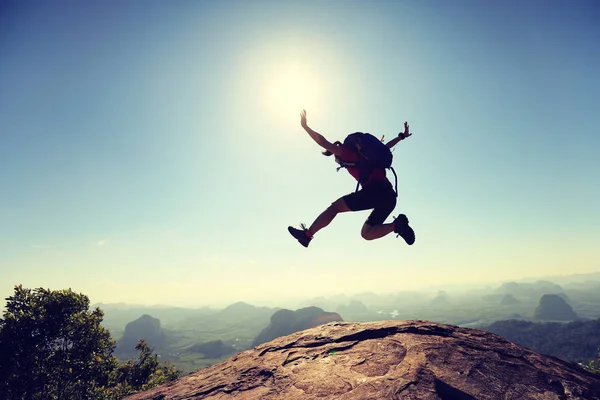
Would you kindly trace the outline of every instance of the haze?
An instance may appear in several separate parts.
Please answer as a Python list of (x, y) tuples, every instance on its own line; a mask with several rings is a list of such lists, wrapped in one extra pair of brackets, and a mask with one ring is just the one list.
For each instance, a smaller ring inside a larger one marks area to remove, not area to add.
[[(490, 283), (537, 277), (599, 271), (600, 172), (600, 112), (600, 8), (592, 1), (503, 2), (487, 3), (460, 0), (417, 2), (352, 1), (86, 2), (37, 3), (3, 1), (0, 10), (0, 294), (6, 299), (18, 283), (26, 287), (69, 288), (88, 295), (93, 303), (169, 304), (179, 306), (222, 305), (236, 301), (267, 302), (340, 293), (381, 292)], [(408, 214), (418, 239), (411, 248), (393, 235), (368, 243), (359, 236), (367, 212), (340, 215), (305, 249), (287, 234), (287, 225), (309, 224), (331, 202), (354, 189), (355, 181), (332, 162), (299, 126), (299, 111), (306, 108), (309, 125), (333, 142), (356, 130), (392, 138), (409, 122), (414, 136), (399, 144), (393, 154), (400, 194), (395, 212)]]

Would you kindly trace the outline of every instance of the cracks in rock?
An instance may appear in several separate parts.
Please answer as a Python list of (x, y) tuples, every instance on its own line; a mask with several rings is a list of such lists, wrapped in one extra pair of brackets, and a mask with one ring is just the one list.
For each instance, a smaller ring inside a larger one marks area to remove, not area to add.
[[(486, 346), (476, 342), (466, 340), (462, 340), (451, 346), (454, 348), (464, 356), (470, 358), (472, 355), (470, 351), (474, 351), (478, 353), (483, 353), (491, 351), (497, 354), (500, 362), (505, 363), (510, 363), (510, 360), (517, 360), (537, 370), (537, 366), (529, 360), (525, 351), (519, 350), (515, 351), (515, 349), (507, 348), (498, 345), (492, 346)], [(473, 366), (469, 369), (473, 369), (476, 366)], [(474, 365), (480, 364), (478, 363)]]
[(208, 389), (193, 393), (192, 396), (195, 397), (204, 398), (202, 397), (209, 394), (212, 392), (217, 392), (221, 389), (223, 389), (227, 387), (227, 385), (225, 384), (220, 384), (222, 385), (213, 386), (209, 388)]
[(341, 346), (337, 346), (329, 347), (326, 351), (327, 353), (335, 351), (336, 352), (337, 352), (350, 349), (360, 342), (357, 341), (354, 341), (346, 345)]
[[(282, 362), (281, 366), (285, 366), (295, 361), (302, 359), (308, 359), (313, 360), (319, 357), (319, 356), (323, 357), (330, 356), (332, 352), (338, 352), (342, 351), (347, 350), (355, 346), (359, 342), (353, 342), (346, 345), (340, 346), (332, 346), (328, 347), (323, 351), (319, 354), (314, 354), (310, 356), (306, 354), (296, 354), (296, 352), (293, 352), (287, 355), (285, 360)], [(325, 346), (332, 343), (327, 343), (322, 345)]]
[(384, 328), (368, 329), (362, 330), (358, 332), (338, 338), (333, 342), (354, 341), (360, 341), (378, 339), (382, 339), (388, 336), (400, 333), (408, 333), (420, 335), (427, 335), (448, 337), (451, 336), (454, 330), (438, 326), (414, 326), (396, 326)]
[[(274, 371), (269, 370), (256, 367), (251, 368), (240, 372), (239, 379), (232, 383), (228, 384), (222, 384), (214, 386), (202, 391), (194, 393), (194, 396), (199, 396), (201, 397), (216, 392), (220, 391), (227, 394), (235, 392), (241, 392), (253, 389), (259, 386), (263, 386), (267, 380), (274, 378)], [(245, 386), (242, 384), (245, 382), (251, 382), (252, 384)]]
[(436, 378), (434, 381), (434, 386), (436, 394), (440, 397), (441, 400), (477, 400), (476, 398), (469, 394), (452, 386), (441, 380)]
[(351, 365), (350, 368), (351, 369), (355, 367), (359, 366), (363, 364), (368, 360), (365, 358), (358, 362)]
[(400, 332), (400, 329), (397, 327), (388, 327), (390, 328), (368, 329), (362, 330), (358, 332), (347, 335), (334, 340), (334, 343), (337, 343), (353, 341), (361, 341), (377, 339), (381, 339), (395, 334)]
[(415, 386), (417, 385), (417, 381), (408, 381), (402, 385), (394, 392), (394, 396), (395, 396), (401, 393), (405, 390), (409, 388), (411, 386)]
[(269, 352), (278, 351), (293, 348), (313, 348), (318, 347), (332, 343), (353, 342), (357, 342), (376, 339), (381, 339), (399, 333), (410, 333), (420, 335), (427, 335), (447, 337), (451, 336), (455, 330), (444, 327), (436, 326), (394, 326), (392, 327), (365, 329), (351, 334), (342, 336), (336, 339), (329, 337), (324, 337), (320, 340), (315, 339), (311, 341), (302, 342), (302, 338), (286, 344), (282, 346), (272, 347), (268, 347), (259, 352), (258, 355), (260, 357)]
[(258, 355), (260, 357), (269, 352), (273, 352), (293, 348), (314, 348), (326, 345), (332, 343), (336, 343), (340, 340), (332, 340), (329, 338), (324, 339), (326, 340), (320, 341), (312, 341), (300, 344), (298, 344), (298, 341), (291, 342), (283, 346), (277, 347), (269, 347), (261, 351)]
[(325, 341), (321, 342), (322, 341), (309, 342), (305, 344), (297, 346), (298, 340), (296, 340), (287, 344), (283, 346), (275, 347), (268, 347), (263, 350), (259, 353), (258, 352), (258, 357), (262, 357), (265, 353), (283, 350), (293, 348), (309, 348), (318, 347), (323, 345), (329, 343), (329, 341)]
[(525, 354), (523, 351), (519, 350), (517, 351), (521, 354), (515, 354), (510, 352), (510, 350), (501, 345), (487, 346), (477, 342), (464, 340), (460, 340), (462, 341), (457, 342), (455, 346), (460, 346), (466, 348), (484, 352), (491, 350), (507, 358), (516, 359), (523, 359)]
[(456, 328), (452, 327), (449, 328), (445, 326), (431, 325), (426, 325), (420, 326), (410, 325), (405, 327), (400, 328), (398, 332), (401, 333), (411, 333), (419, 335), (437, 336), (448, 337), (452, 336), (456, 330)]
[(344, 377), (336, 373), (334, 373), (335, 377), (341, 382), (343, 382), (347, 389), (343, 392), (346, 393), (352, 391), (354, 388), (353, 384)]
[(290, 354), (289, 353), (286, 357), (286, 358), (281, 365), (281, 366), (285, 366), (288, 364), (298, 360), (307, 358), (306, 356), (302, 354), (293, 357), (289, 357), (292, 355)]
[(552, 388), (554, 392), (558, 395), (560, 399), (564, 399), (566, 394), (566, 392), (565, 387), (561, 381), (551, 379), (549, 382), (550, 387)]

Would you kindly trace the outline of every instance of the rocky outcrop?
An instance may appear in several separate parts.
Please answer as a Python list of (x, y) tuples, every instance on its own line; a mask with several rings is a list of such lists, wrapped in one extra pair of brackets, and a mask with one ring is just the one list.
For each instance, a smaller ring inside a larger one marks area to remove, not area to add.
[(505, 294), (500, 301), (501, 305), (509, 305), (507, 306), (519, 304), (519, 301), (511, 294)]
[(284, 309), (277, 311), (271, 316), (271, 320), (268, 326), (257, 336), (253, 342), (253, 347), (279, 337), (310, 328), (330, 322), (337, 321), (343, 321), (340, 315), (336, 313), (326, 312), (317, 307), (305, 307), (295, 311)]
[(238, 354), (227, 360), (189, 375), (169, 384), (132, 396), (131, 400), (219, 399), (270, 400), (309, 400), (314, 399), (335, 400), (396, 399), (448, 400), (547, 399), (600, 399), (600, 377), (555, 358), (540, 355), (488, 332), (422, 321), (384, 321), (365, 323), (334, 322), (283, 337)]
[(555, 294), (546, 294), (541, 297), (539, 304), (535, 311), (534, 315), (537, 320), (556, 321), (574, 321), (579, 319), (578, 315), (574, 311), (571, 306), (567, 303), (563, 297)]
[(439, 290), (437, 296), (431, 300), (431, 306), (438, 307), (450, 306), (451, 304), (449, 297), (446, 291), (442, 290)]
[(166, 344), (167, 336), (161, 329), (161, 325), (160, 320), (149, 315), (145, 314), (136, 320), (127, 324), (122, 338), (117, 342), (115, 352), (118, 354), (136, 353), (135, 347), (140, 339), (145, 339), (149, 346), (156, 349), (161, 348)]

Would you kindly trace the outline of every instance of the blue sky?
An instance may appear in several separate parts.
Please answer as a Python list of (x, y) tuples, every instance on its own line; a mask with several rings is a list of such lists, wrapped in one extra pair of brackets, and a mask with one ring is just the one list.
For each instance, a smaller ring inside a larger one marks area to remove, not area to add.
[[(93, 302), (127, 302), (190, 305), (370, 291), (383, 292), (460, 283), (482, 283), (553, 274), (599, 271), (600, 167), (598, 127), (600, 123), (600, 7), (592, 1), (475, 2), (461, 1), (309, 1), (85, 2), (63, 1), (35, 4), (7, 1), (0, 8), (0, 294), (7, 298), (15, 284), (85, 292)], [(333, 163), (299, 126), (299, 110), (307, 109), (309, 125), (332, 141), (355, 131), (367, 131), (391, 139), (408, 120), (414, 135), (397, 146), (393, 156), (400, 194), (395, 214), (407, 213), (418, 238), (411, 248), (393, 235), (368, 243), (359, 236), (366, 212), (339, 215), (305, 250), (286, 233), (288, 224), (310, 223), (331, 202), (354, 189), (352, 178)]]

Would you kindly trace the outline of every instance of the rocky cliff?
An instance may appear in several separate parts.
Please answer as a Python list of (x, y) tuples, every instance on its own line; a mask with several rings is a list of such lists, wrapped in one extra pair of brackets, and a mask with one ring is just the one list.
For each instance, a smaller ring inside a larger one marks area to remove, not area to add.
[(256, 346), (274, 339), (283, 336), (330, 322), (339, 321), (344, 321), (338, 313), (326, 312), (320, 308), (311, 306), (299, 309), (295, 311), (284, 309), (279, 310), (272, 315), (269, 325), (264, 329), (260, 333), (254, 340), (252, 345)]
[(600, 399), (600, 377), (552, 357), (542, 356), (488, 332), (422, 321), (385, 321), (364, 323), (333, 322), (273, 340), (236, 355), (226, 361), (198, 371), (169, 384), (132, 396), (130, 400), (220, 399), (306, 400), (317, 399), (355, 400), (378, 399), (460, 400), (535, 399)]
[(134, 353), (138, 352), (134, 349), (140, 339), (145, 339), (150, 347), (157, 349), (161, 349), (165, 346), (167, 339), (165, 332), (161, 328), (160, 320), (149, 315), (145, 314), (134, 321), (127, 324), (123, 336), (116, 344), (115, 353), (119, 355)]
[(569, 321), (574, 321), (579, 319), (578, 315), (574, 311), (572, 307), (566, 302), (564, 298), (556, 294), (546, 294), (541, 297), (538, 307), (535, 310), (534, 315), (537, 320)]

